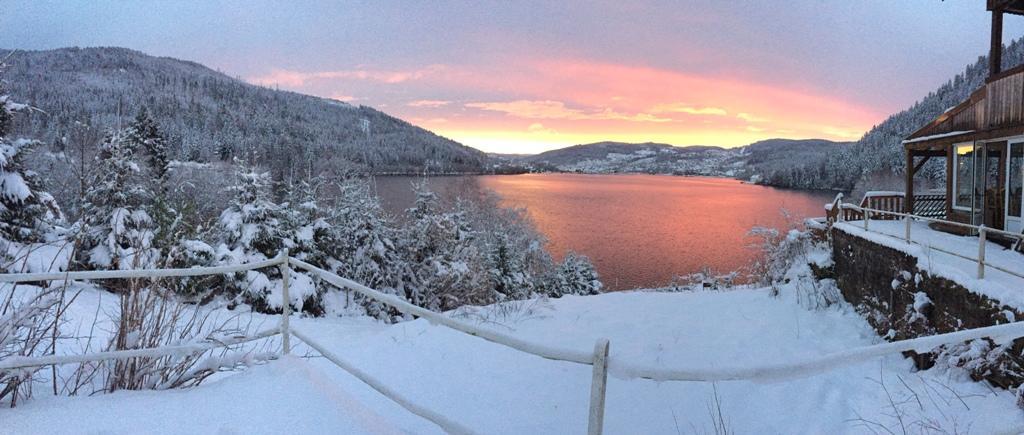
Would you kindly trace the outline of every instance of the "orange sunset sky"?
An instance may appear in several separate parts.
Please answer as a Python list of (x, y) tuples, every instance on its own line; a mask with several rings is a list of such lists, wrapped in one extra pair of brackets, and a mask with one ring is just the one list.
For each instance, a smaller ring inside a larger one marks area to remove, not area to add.
[[(14, 4), (0, 18), (0, 48), (41, 49), (69, 46), (124, 46), (155, 55), (193, 60), (253, 83), (369, 106), (484, 151), (507, 153), (534, 153), (569, 145), (605, 140), (733, 147), (770, 137), (854, 140), (890, 114), (907, 107), (955, 75), (988, 49), (988, 17), (982, 1), (888, 0), (693, 1), (457, 1), (447, 2), (226, 0), (222, 2), (84, 2), (44, 1)], [(1004, 42), (1024, 34), (1024, 20), (1006, 20)]]

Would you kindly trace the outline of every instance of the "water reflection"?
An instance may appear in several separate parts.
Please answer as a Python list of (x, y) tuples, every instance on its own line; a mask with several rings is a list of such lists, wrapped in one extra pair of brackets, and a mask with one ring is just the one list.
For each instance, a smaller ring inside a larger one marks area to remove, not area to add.
[[(569, 249), (591, 257), (606, 284), (613, 290), (666, 285), (674, 276), (696, 272), (705, 266), (724, 273), (749, 265), (756, 254), (746, 246), (750, 241), (745, 235), (754, 226), (788, 227), (782, 209), (798, 222), (807, 216), (822, 216), (824, 203), (832, 199), (831, 193), (787, 190), (751, 185), (724, 178), (633, 175), (527, 174), (512, 176), (445, 177), (431, 179), (432, 187), (441, 192), (459, 190), (459, 184), (470, 180), (499, 194), (504, 205), (526, 208), (542, 233), (549, 239), (548, 251), (559, 260)], [(398, 212), (411, 204), (410, 177), (378, 178), (378, 189), (387, 209)]]

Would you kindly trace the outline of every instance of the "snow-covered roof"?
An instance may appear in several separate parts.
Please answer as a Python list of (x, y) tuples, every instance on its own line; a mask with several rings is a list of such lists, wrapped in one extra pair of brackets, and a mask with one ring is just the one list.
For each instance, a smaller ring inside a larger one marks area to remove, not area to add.
[(904, 140), (900, 143), (905, 144), (926, 141), (928, 140), (948, 137), (957, 136), (974, 132), (974, 130), (965, 130), (963, 131), (956, 131), (920, 137), (911, 139)]

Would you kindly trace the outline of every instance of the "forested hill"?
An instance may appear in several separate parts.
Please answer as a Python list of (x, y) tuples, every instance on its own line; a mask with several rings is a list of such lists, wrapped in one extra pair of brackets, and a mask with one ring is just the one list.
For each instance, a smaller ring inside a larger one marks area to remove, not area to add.
[[(866, 133), (860, 140), (832, 155), (820, 164), (801, 168), (786, 175), (791, 180), (779, 180), (781, 184), (793, 187), (831, 187), (840, 190), (850, 190), (856, 188), (903, 188), (899, 177), (892, 176), (903, 172), (904, 159), (901, 141), (913, 132), (948, 109), (960, 103), (983, 84), (988, 74), (987, 56), (980, 56), (973, 64), (969, 64), (963, 71), (907, 109), (892, 115)], [(1018, 38), (1005, 47), (1002, 59), (1004, 69), (1024, 63), (1024, 38)], [(937, 181), (945, 177), (941, 161), (927, 166), (925, 175)]]
[[(0, 50), (7, 66), (4, 77), (12, 97), (41, 109), (16, 126), (16, 133), (42, 140), (61, 152), (61, 148), (76, 146), (75, 140), (95, 141), (96, 133), (129, 121), (144, 106), (170, 137), (169, 151), (175, 160), (209, 161), (256, 155), (261, 164), (275, 172), (318, 170), (357, 166), (375, 173), (472, 172), (481, 170), (487, 159), (483, 153), (368, 107), (252, 85), (193, 62), (154, 56), (123, 48), (64, 48), (42, 51)], [(82, 134), (85, 129), (93, 130), (94, 134)]]

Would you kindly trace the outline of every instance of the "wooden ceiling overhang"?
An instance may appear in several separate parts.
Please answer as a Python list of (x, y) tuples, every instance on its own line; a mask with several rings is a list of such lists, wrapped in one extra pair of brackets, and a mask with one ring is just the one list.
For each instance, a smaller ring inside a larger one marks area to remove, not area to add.
[(1024, 15), (1024, 0), (987, 0), (987, 11), (1000, 11), (1004, 13), (1019, 15)]
[(1002, 37), (1002, 14), (1024, 15), (1024, 0), (987, 0), (986, 7), (992, 14), (991, 42), (989, 57), (989, 76), (984, 84), (961, 103), (949, 109), (910, 135), (903, 142), (905, 149), (918, 152), (943, 149), (950, 144), (1024, 135), (1024, 64), (1004, 71), (1001, 67)]

